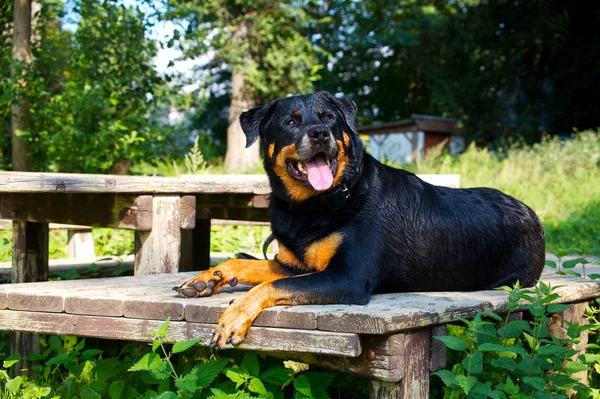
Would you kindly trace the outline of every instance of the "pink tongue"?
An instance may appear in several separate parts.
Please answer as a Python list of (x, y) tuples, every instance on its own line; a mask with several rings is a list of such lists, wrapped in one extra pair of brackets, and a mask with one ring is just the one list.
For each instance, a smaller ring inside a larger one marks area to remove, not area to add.
[(306, 168), (308, 176), (308, 180), (312, 187), (316, 190), (321, 191), (329, 189), (333, 183), (333, 176), (329, 167), (326, 162), (325, 157), (318, 155), (310, 161), (306, 163)]

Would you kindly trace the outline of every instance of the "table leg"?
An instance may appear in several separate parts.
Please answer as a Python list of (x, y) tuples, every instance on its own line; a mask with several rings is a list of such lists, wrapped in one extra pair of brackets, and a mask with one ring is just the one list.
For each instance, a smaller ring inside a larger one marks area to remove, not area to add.
[(134, 275), (145, 275), (163, 273), (172, 273), (178, 271), (180, 262), (179, 248), (180, 238), (180, 196), (176, 195), (155, 195), (153, 198), (153, 210), (152, 227), (151, 231), (147, 232), (136, 231), (135, 236), (135, 256)]
[(211, 223), (210, 219), (196, 219), (195, 229), (189, 230), (181, 230), (181, 260), (180, 271), (207, 270), (210, 266), (210, 245)]
[(389, 382), (374, 380), (371, 381), (370, 394), (371, 399), (395, 398), (398, 399), (429, 399), (429, 374), (431, 358), (431, 329), (427, 328), (405, 334), (403, 351), (404, 359), (403, 366), (404, 370), (402, 379), (397, 382)]
[[(13, 239), (12, 244), (13, 248), (12, 263), (12, 283), (18, 283), (42, 281), (47, 281), (49, 272), (48, 267), (48, 249), (49, 229), (47, 223), (38, 223), (19, 221), (13, 221)], [(19, 356), (23, 359), (27, 356), (33, 353), (40, 353), (40, 346), (39, 335), (35, 334), (19, 332), (13, 332), (11, 335), (11, 350), (12, 354)], [(32, 362), (23, 360), (16, 365), (14, 370), (23, 370), (27, 373), (31, 373)]]

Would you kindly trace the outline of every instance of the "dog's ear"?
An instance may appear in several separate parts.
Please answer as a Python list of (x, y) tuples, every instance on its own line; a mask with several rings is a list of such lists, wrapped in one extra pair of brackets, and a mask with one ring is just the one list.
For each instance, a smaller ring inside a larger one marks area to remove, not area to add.
[(264, 106), (259, 106), (242, 113), (239, 118), (240, 123), (243, 131), (246, 137), (246, 148), (250, 147), (259, 137), (259, 130), (261, 121), (264, 116)]
[(355, 120), (357, 112), (357, 106), (354, 101), (348, 98), (337, 98), (333, 96), (327, 92), (321, 92), (321, 94), (328, 98), (339, 110), (343, 115), (347, 125), (353, 130), (355, 130)]
[(354, 127), (357, 110), (357, 106), (354, 101), (348, 98), (339, 98), (335, 99), (338, 103), (340, 108), (341, 109), (348, 124)]

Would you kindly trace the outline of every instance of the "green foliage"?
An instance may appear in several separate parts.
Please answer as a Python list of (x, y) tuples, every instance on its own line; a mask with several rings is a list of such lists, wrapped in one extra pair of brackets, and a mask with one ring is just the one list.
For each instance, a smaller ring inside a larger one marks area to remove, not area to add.
[(565, 2), (558, 0), (531, 2), (462, 0), (444, 1), (408, 0), (394, 2), (375, 0), (367, 1), (335, 0), (315, 6), (315, 14), (328, 18), (312, 29), (313, 41), (333, 57), (321, 57), (320, 62), (328, 67), (322, 71), (323, 78), (316, 84), (317, 88), (351, 95), (359, 106), (361, 122), (388, 121), (408, 117), (413, 113), (456, 117), (469, 122), (467, 129), (473, 138), (483, 138), (493, 124), (499, 123), (506, 127), (506, 132), (499, 128), (493, 133), (504, 135), (516, 134), (530, 141), (538, 138), (538, 128), (555, 133), (569, 133), (575, 127), (581, 129), (598, 128), (600, 111), (597, 103), (585, 104), (577, 99), (587, 92), (591, 96), (600, 76), (584, 54), (597, 54), (599, 42), (582, 27), (598, 24), (600, 3)]
[[(495, 399), (518, 398), (522, 399), (545, 398), (567, 398), (567, 391), (572, 390), (578, 392), (579, 397), (595, 397), (595, 391), (581, 384), (571, 374), (583, 371), (588, 371), (595, 367), (600, 367), (600, 357), (580, 354), (578, 346), (582, 332), (600, 330), (600, 324), (594, 321), (586, 325), (564, 322), (568, 326), (562, 334), (550, 335), (548, 329), (551, 314), (567, 310), (571, 305), (553, 304), (559, 297), (554, 287), (541, 282), (533, 289), (521, 289), (518, 284), (512, 288), (504, 286), (500, 288), (508, 293), (507, 314), (503, 317), (487, 312), (477, 314), (473, 320), (462, 320), (466, 327), (460, 336), (435, 337), (459, 355), (451, 370), (442, 370), (432, 373), (443, 381), (444, 398)], [(510, 313), (519, 310), (528, 310), (532, 320), (511, 320)], [(552, 325), (559, 327), (554, 319)]]
[[(197, 346), (199, 338), (168, 345), (170, 319), (152, 333), (153, 339), (152, 345), (119, 344), (109, 341), (95, 340), (91, 346), (85, 340), (70, 336), (51, 336), (47, 339), (42, 339), (43, 354), (29, 356), (29, 360), (38, 362), (31, 377), (21, 376), (10, 378), (9, 369), (16, 366), (20, 359), (14, 357), (2, 356), (7, 348), (7, 334), (0, 341), (0, 358), (3, 362), (0, 372), (0, 396), (7, 399), (32, 399), (36, 398), (61, 399), (107, 398), (112, 399), (161, 398), (193, 399), (216, 398), (246, 398), (255, 397), (279, 399), (286, 397), (322, 399), (330, 397), (328, 391), (333, 391), (341, 385), (349, 382), (343, 374), (312, 372), (298, 372), (282, 366), (282, 361), (259, 356), (253, 351), (227, 352), (233, 358), (219, 358)], [(348, 392), (347, 397), (360, 397)]]
[(588, 247), (600, 247), (600, 236), (597, 228), (600, 224), (600, 178), (600, 132), (587, 131), (576, 134), (569, 140), (559, 140), (555, 138), (546, 138), (541, 143), (528, 147), (515, 146), (507, 148), (499, 148), (496, 152), (471, 146), (461, 155), (453, 157), (442, 151), (430, 151), (423, 162), (402, 167), (417, 173), (461, 174), (461, 187), (491, 187), (496, 188), (521, 200), (534, 209), (543, 222), (549, 251), (565, 250), (587, 243)]

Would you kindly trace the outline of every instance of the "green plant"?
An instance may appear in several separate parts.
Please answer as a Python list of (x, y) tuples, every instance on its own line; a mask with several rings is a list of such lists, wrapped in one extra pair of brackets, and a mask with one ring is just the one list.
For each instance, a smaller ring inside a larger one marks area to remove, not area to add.
[[(472, 321), (462, 319), (466, 326), (464, 337), (452, 336), (436, 337), (448, 347), (462, 355), (462, 360), (454, 365), (451, 370), (443, 370), (432, 373), (442, 379), (444, 386), (444, 398), (491, 398), (496, 399), (567, 398), (567, 391), (572, 390), (577, 391), (579, 395), (587, 395), (592, 393), (589, 387), (579, 383), (571, 374), (582, 371), (590, 370), (590, 365), (595, 365), (600, 358), (596, 355), (580, 355), (575, 345), (579, 343), (581, 334), (587, 330), (597, 330), (600, 326), (596, 323), (583, 325), (565, 322), (567, 326), (563, 337), (549, 334), (548, 325), (551, 321), (550, 314), (567, 310), (570, 305), (551, 304), (560, 297), (555, 291), (556, 288), (541, 282), (533, 289), (521, 289), (518, 284), (512, 288), (504, 286), (500, 288), (509, 293), (507, 308), (508, 312), (504, 317), (488, 312), (479, 313)], [(531, 320), (511, 320), (510, 314), (518, 309), (527, 310), (531, 316)]]
[[(188, 174), (196, 174), (208, 171), (209, 167), (204, 159), (204, 157), (199, 147), (199, 140), (200, 136), (196, 136), (193, 147), (185, 156), (185, 163), (186, 169)], [(173, 165), (176, 166), (176, 164)]]

